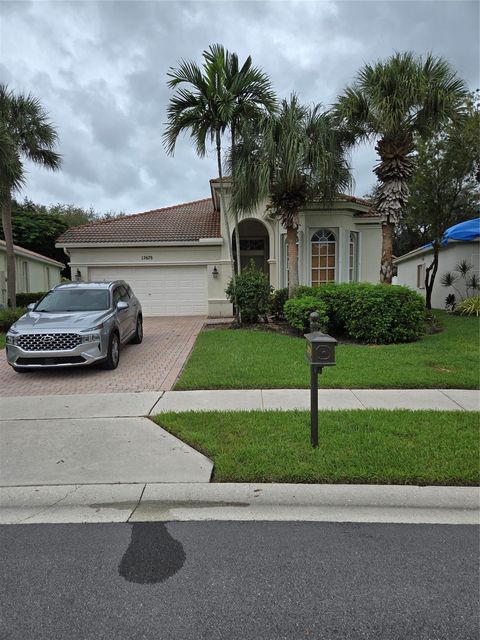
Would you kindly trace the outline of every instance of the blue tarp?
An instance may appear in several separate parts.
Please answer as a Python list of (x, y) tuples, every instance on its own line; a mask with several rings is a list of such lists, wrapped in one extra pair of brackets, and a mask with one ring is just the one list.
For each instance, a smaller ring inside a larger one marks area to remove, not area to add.
[(446, 246), (449, 240), (472, 241), (480, 237), (480, 218), (476, 218), (455, 225), (447, 229), (442, 239), (441, 245)]

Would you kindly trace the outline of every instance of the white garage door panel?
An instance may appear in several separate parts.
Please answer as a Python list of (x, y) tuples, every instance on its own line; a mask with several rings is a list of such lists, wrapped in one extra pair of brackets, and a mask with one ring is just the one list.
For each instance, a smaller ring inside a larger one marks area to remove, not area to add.
[(89, 280), (96, 281), (122, 279), (129, 283), (142, 305), (144, 316), (167, 315), (207, 315), (208, 309), (207, 273), (206, 267), (199, 266), (193, 267), (151, 267), (93, 267), (89, 269)]

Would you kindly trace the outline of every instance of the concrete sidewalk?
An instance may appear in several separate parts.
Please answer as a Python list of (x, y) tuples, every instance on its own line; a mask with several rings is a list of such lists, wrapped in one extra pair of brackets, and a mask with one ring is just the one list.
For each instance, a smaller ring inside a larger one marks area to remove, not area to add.
[(213, 467), (212, 461), (164, 430), (146, 417), (162, 394), (161, 393), (144, 393), (0, 398), (0, 486), (7, 487), (82, 485), (136, 484), (174, 482), (209, 482)]
[[(0, 524), (51, 522), (114, 522), (156, 520), (220, 519), (229, 520), (290, 520), (475, 524), (479, 521), (478, 488), (330, 485), (209, 484), (213, 466), (209, 459), (165, 431), (146, 417), (163, 411), (309, 409), (309, 390), (234, 390), (220, 391), (161, 392), (20, 397), (0, 397)], [(460, 390), (338, 390), (320, 389), (319, 404), (321, 409), (407, 408), (463, 411), (479, 409), (479, 392)]]
[[(319, 410), (364, 409), (392, 409), (468, 411), (480, 411), (480, 392), (476, 390), (444, 389), (331, 389), (321, 388), (318, 395), (319, 401)], [(181, 412), (189, 411), (240, 410), (310, 410), (310, 389), (272, 389), (258, 390), (205, 390), (165, 392), (151, 410), (150, 415), (168, 411)]]
[[(167, 411), (262, 410), (289, 410), (293, 409), (308, 410), (310, 406), (310, 391), (306, 389), (256, 389), (250, 390), (206, 390), (126, 393), (90, 394), (10, 397), (0, 397), (0, 420), (39, 420), (63, 418), (68, 419), (134, 417), (153, 415)], [(423, 409), (461, 411), (480, 411), (480, 391), (455, 389), (330, 389), (320, 388), (319, 393), (319, 410), (362, 409)]]

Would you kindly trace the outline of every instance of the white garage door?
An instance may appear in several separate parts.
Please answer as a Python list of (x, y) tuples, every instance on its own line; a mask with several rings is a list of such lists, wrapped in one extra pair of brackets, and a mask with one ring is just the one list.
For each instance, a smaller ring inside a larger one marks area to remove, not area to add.
[(95, 281), (123, 279), (130, 285), (142, 305), (144, 316), (181, 315), (207, 315), (208, 309), (207, 274), (207, 268), (202, 266), (189, 267), (185, 266), (171, 267), (149, 266), (147, 267), (95, 267), (89, 269), (89, 280)]

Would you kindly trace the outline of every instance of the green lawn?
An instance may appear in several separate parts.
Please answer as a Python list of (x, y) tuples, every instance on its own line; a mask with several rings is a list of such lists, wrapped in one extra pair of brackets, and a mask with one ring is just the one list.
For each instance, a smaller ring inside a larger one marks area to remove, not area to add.
[(0, 333), (0, 349), (5, 347), (5, 334)]
[[(321, 386), (330, 388), (479, 388), (479, 318), (452, 316), (439, 311), (439, 317), (444, 327), (444, 332), (426, 336), (415, 343), (376, 346), (372, 345), (340, 344), (337, 348), (337, 365), (324, 370), (320, 380)], [(294, 388), (309, 388), (309, 368), (304, 358), (305, 343), (304, 339), (264, 331), (224, 329), (200, 332), (192, 354), (177, 384), (175, 389)]]
[(321, 411), (320, 416), (320, 447), (315, 450), (310, 447), (309, 413), (297, 411), (281, 412), (194, 412), (161, 414), (155, 418), (156, 422), (214, 460), (214, 480), (221, 482), (275, 482), (464, 485), (477, 485), (479, 481), (479, 415), (473, 412), (395, 411), (358, 410), (354, 411)]

